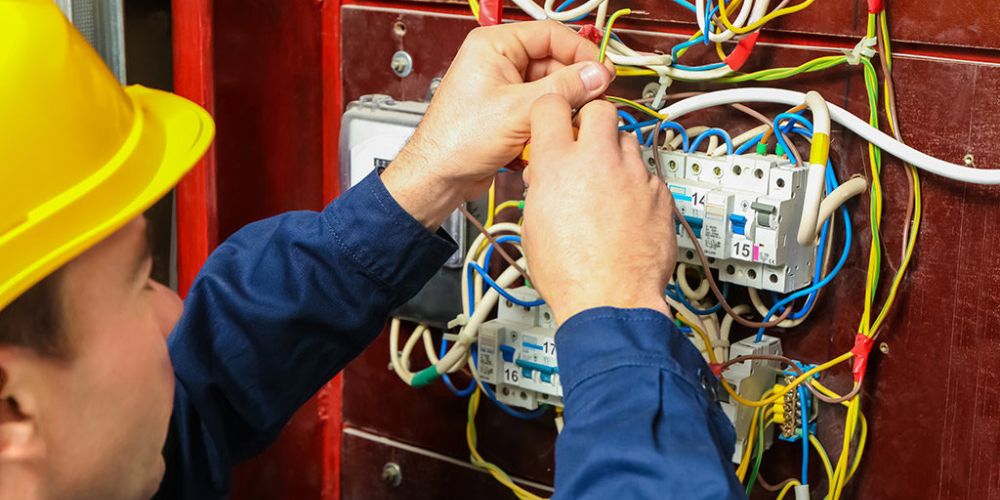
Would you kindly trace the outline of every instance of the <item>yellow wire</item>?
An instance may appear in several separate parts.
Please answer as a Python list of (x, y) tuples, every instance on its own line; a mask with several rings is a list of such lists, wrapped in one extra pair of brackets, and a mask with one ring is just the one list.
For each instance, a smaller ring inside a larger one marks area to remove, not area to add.
[(602, 40), (600, 47), (599, 58), (599, 62), (603, 64), (605, 57), (608, 44), (613, 25), (617, 18), (623, 15), (631, 14), (631, 9), (626, 8), (624, 9), (620, 9), (616, 11), (609, 17)]
[[(743, 482), (748, 468), (749, 468), (750, 457), (755, 441), (757, 421), (761, 407), (756, 407), (751, 421), (751, 425), (747, 437), (747, 442), (744, 448), (744, 452), (739, 466), (736, 473), (741, 483)], [(773, 387), (763, 393), (761, 397), (766, 397), (773, 393)]]
[(495, 178), (491, 183), (488, 193), (488, 202), (487, 219), (485, 225), (486, 229), (492, 226), (494, 222), (494, 208), (496, 195), (495, 182)]
[(624, 105), (643, 112), (660, 120), (666, 120), (667, 116), (639, 103), (625, 98), (613, 96), (606, 96), (605, 99), (613, 103)]
[(832, 486), (833, 482), (833, 472), (831, 463), (829, 457), (822, 444), (814, 434), (809, 434), (809, 440), (810, 442), (822, 461), (828, 482), (828, 486)]
[[(494, 224), (494, 209), (496, 193), (495, 188), (495, 178), (491, 183), (488, 192), (488, 197), (487, 218), (484, 226), (487, 230)], [(484, 239), (477, 250), (475, 255), (478, 259), (478, 256), (486, 247), (489, 243), (489, 239)]]
[[(908, 238), (905, 256), (894, 277), (886, 301), (870, 329), (872, 335), (876, 334), (884, 322), (895, 301), (898, 289), (911, 260), (916, 243), (922, 218), (922, 202), (920, 182), (918, 171), (911, 164), (903, 163), (912, 179), (914, 191), (914, 203), (911, 227)], [(884, 12), (879, 17), (881, 32), (886, 48), (885, 54), (887, 67), (891, 67), (891, 53), (888, 49), (888, 31), (886, 18)], [(896, 125), (892, 120), (892, 116), (888, 93), (888, 85), (884, 86), (886, 94), (883, 100), (888, 124), (891, 132), (896, 133)], [(891, 75), (884, 75), (887, 80)]]
[(479, 7), (478, 0), (468, 0), (468, 3), (471, 11), (474, 17), (478, 20), (479, 16)]
[(823, 364), (817, 366), (803, 373), (797, 377), (789, 384), (783, 387), (769, 397), (756, 401), (748, 400), (739, 395), (731, 385), (726, 381), (724, 377), (719, 379), (722, 385), (734, 400), (746, 406), (757, 407), (769, 405), (809, 378), (816, 374), (826, 370), (853, 357), (853, 352), (847, 352)]
[(639, 68), (630, 66), (616, 66), (616, 76), (659, 76), (654, 70)]
[(777, 500), (783, 500), (788, 492), (798, 485), (802, 484), (797, 480), (793, 479), (785, 484), (785, 485), (780, 491), (777, 497)]
[(695, 325), (682, 315), (678, 314), (677, 319), (689, 327), (699, 336), (705, 347), (709, 359), (712, 364), (717, 364), (718, 362), (714, 352), (714, 348), (710, 339), (702, 329)]
[(472, 464), (488, 472), (499, 482), (512, 491), (516, 497), (522, 500), (544, 500), (543, 498), (521, 487), (513, 482), (509, 476), (499, 467), (483, 459), (476, 448), (477, 438), (475, 426), (475, 418), (480, 402), (480, 389), (477, 388), (470, 398), (468, 408), (468, 417), (466, 431), (466, 438), (470, 454), (470, 460)]
[(719, 17), (725, 27), (736, 34), (745, 34), (753, 31), (761, 27), (768, 22), (779, 17), (800, 11), (810, 6), (815, 0), (807, 0), (795, 5), (781, 9), (776, 10), (764, 16), (757, 21), (747, 26), (740, 28), (733, 25), (728, 18), (727, 11), (724, 0), (720, 0)]
[(493, 212), (494, 219), (504, 210), (510, 208), (520, 208), (522, 201), (518, 200), (510, 200), (504, 202), (497, 206)]
[[(859, 467), (867, 439), (867, 421), (864, 415), (860, 410), (860, 404), (859, 402), (858, 417), (856, 421), (861, 423), (861, 429), (856, 449), (856, 453), (853, 463), (845, 481), (849, 481)], [(842, 396), (828, 388), (818, 381), (811, 381), (812, 386), (829, 397), (834, 398), (839, 398)], [(849, 408), (852, 403), (860, 400), (859, 396), (855, 396), (852, 400), (839, 403)], [(853, 434), (853, 430), (847, 429), (845, 425), (845, 431), (851, 431), (848, 433)], [(833, 482), (831, 482), (831, 494), (833, 490)], [(842, 470), (834, 473), (835, 477)]]

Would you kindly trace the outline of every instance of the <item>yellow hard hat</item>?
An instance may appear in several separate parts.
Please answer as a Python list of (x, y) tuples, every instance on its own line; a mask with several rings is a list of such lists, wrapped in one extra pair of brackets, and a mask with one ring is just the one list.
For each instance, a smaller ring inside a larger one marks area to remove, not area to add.
[(169, 191), (205, 152), (215, 131), (211, 116), (198, 105), (175, 95), (138, 86), (122, 87), (96, 53), (51, 0), (0, 0), (0, 310), (47, 275), (136, 217)]

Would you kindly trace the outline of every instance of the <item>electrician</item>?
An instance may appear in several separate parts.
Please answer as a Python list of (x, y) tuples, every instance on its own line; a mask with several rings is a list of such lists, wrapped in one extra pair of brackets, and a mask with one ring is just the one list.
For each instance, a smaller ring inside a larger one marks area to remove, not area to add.
[[(643, 169), (634, 138), (617, 132), (613, 106), (594, 101), (611, 82), (611, 68), (596, 63), (597, 48), (557, 23), (538, 22), (475, 30), (464, 43), (415, 136), (381, 176), (374, 173), (320, 212), (293, 212), (251, 224), (233, 235), (210, 256), (183, 306), (175, 293), (150, 278), (151, 260), (143, 211), (173, 186), (206, 149), (214, 130), (209, 114), (182, 98), (137, 86), (122, 88), (79, 34), (48, 0), (0, 0), (0, 411), (0, 498), (143, 498), (220, 498), (229, 492), (230, 468), (270, 444), (297, 408), (378, 336), (390, 311), (416, 293), (457, 247), (438, 227), (460, 202), (482, 196), (497, 168), (513, 158), (530, 135), (533, 141), (524, 240), (536, 283), (562, 324), (557, 340), (566, 396), (567, 425), (557, 444), (556, 492), (565, 498), (734, 496), (738, 489), (729, 462), (734, 433), (712, 398), (711, 376), (696, 349), (674, 330), (661, 296), (675, 253), (668, 194)], [(579, 139), (574, 141), (571, 108), (579, 107)]]

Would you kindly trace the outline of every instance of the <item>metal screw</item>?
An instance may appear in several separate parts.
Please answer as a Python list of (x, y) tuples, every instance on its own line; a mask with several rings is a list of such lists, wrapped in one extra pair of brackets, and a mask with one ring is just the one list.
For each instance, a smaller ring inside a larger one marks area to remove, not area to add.
[(971, 153), (967, 153), (963, 158), (965, 165), (971, 167), (975, 166), (974, 159), (975, 161), (973, 154)]
[(885, 342), (881, 342), (879, 346), (880, 353), (887, 354), (889, 353), (889, 345)]
[(642, 97), (645, 99), (651, 99), (655, 97), (658, 91), (660, 86), (658, 82), (649, 82), (644, 88), (642, 92)]
[(425, 101), (430, 101), (433, 97), (439, 87), (442, 80), (440, 77), (435, 77), (437, 78), (432, 79), (430, 83), (427, 96)]
[(381, 478), (387, 484), (394, 488), (400, 486), (402, 479), (402, 472), (400, 466), (393, 462), (388, 462), (383, 467)]
[(411, 56), (406, 52), (401, 50), (393, 54), (390, 66), (394, 73), (401, 78), (410, 75), (413, 69), (413, 61)]

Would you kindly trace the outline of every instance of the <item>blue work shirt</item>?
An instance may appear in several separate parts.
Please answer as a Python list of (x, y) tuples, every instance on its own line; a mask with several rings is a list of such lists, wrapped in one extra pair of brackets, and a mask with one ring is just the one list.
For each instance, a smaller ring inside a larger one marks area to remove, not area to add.
[[(167, 467), (158, 497), (204, 499), (227, 497), (232, 466), (258, 453), (275, 440), (295, 411), (379, 335), (391, 311), (417, 293), (457, 248), (447, 234), (428, 231), (398, 205), (374, 173), (319, 212), (292, 212), (251, 224), (230, 237), (209, 258), (186, 298), (184, 313), (168, 341), (176, 378), (174, 408), (164, 453)], [(734, 447), (734, 431), (714, 399), (714, 380), (697, 350), (662, 314), (649, 310), (599, 308), (579, 313), (560, 327), (556, 339), (565, 400), (566, 425), (557, 442), (556, 498), (721, 498), (742, 496), (729, 459)]]

